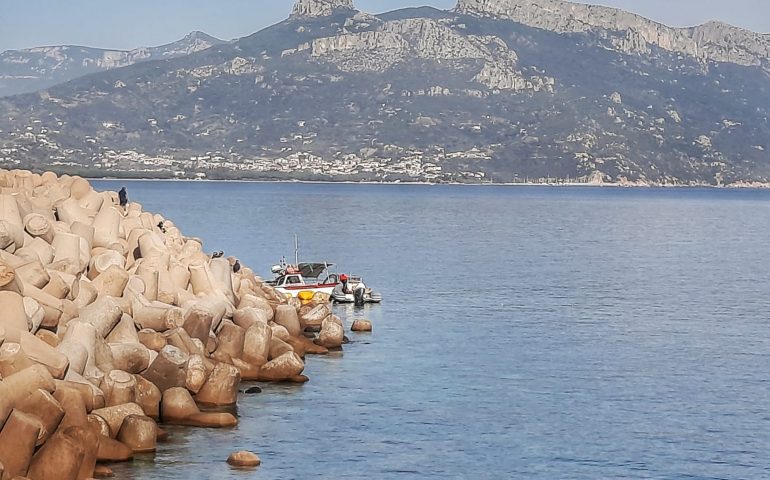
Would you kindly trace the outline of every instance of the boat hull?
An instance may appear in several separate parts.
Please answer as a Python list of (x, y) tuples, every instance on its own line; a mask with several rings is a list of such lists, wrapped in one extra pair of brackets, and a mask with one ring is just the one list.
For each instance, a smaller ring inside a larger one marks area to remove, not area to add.
[(318, 284), (316, 285), (299, 285), (275, 287), (275, 290), (284, 295), (293, 297), (297, 297), (300, 292), (306, 291), (315, 293), (320, 292), (331, 296), (336, 284)]
[[(338, 292), (334, 292), (331, 296), (332, 300), (336, 303), (347, 304), (351, 304), (355, 303), (355, 296), (352, 294), (342, 294)], [(381, 295), (376, 293), (366, 294), (364, 297), (364, 303), (381, 303), (382, 299)]]

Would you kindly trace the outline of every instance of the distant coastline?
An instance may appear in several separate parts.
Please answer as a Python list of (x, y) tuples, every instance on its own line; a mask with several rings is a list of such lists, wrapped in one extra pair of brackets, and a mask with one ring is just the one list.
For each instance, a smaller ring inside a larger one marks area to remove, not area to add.
[(632, 188), (637, 189), (660, 188), (700, 188), (723, 189), (770, 189), (770, 182), (739, 182), (725, 185), (699, 184), (671, 184), (639, 182), (565, 182), (556, 181), (548, 183), (540, 182), (438, 182), (416, 181), (379, 181), (317, 180), (243, 179), (200, 179), (178, 178), (136, 178), (114, 177), (84, 177), (91, 181), (102, 181), (161, 182), (219, 183), (251, 183), (284, 184), (352, 185), (377, 185), (396, 186), (400, 185), (419, 186), (465, 186), (488, 187), (560, 187), (575, 188), (579, 187), (602, 188)]

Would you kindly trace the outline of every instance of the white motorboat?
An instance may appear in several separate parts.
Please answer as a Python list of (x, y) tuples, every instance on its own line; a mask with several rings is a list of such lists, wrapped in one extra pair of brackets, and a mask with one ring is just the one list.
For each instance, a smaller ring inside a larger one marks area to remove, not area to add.
[(319, 292), (331, 296), (337, 284), (328, 281), (320, 282), (309, 282), (305, 279), (318, 279), (332, 264), (325, 262), (313, 262), (299, 263), (295, 265), (288, 265), (283, 262), (272, 267), (272, 271), (277, 277), (268, 283), (274, 286), (277, 291), (282, 294), (297, 297), (300, 292), (310, 292), (314, 293)]
[[(364, 284), (363, 279), (359, 276), (334, 273), (328, 274), (324, 281), (319, 282), (318, 278), (335, 264), (327, 262), (311, 262), (299, 263), (298, 258), (299, 243), (296, 234), (294, 238), (295, 248), (295, 264), (286, 264), (285, 257), (279, 264), (272, 266), (272, 272), (276, 275), (275, 279), (269, 282), (279, 293), (296, 297), (302, 292), (309, 292), (313, 293), (320, 292), (328, 295), (336, 303), (353, 303), (357, 305), (363, 305), (367, 303), (379, 303), (383, 300), (380, 294), (374, 292)], [(315, 279), (315, 282), (307, 282), (306, 279)]]

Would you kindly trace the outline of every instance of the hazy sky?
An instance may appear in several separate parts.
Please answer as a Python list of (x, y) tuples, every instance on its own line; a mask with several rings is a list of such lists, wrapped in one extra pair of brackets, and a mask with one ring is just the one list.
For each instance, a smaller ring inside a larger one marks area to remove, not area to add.
[[(230, 39), (245, 36), (288, 17), (294, 0), (0, 0), (0, 51), (46, 45), (70, 44), (122, 49), (158, 45), (175, 41), (193, 30), (200, 30), (223, 39)], [(597, 0), (589, 3), (599, 3), (630, 10), (670, 25), (689, 26), (716, 19), (761, 32), (770, 32), (770, 0)], [(457, 0), (356, 0), (357, 8), (371, 13), (424, 4), (446, 9), (454, 6)]]

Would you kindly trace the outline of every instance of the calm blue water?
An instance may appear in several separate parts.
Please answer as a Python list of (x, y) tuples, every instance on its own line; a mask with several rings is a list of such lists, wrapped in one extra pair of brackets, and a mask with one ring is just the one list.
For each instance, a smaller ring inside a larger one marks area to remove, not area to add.
[[(175, 221), (186, 235), (202, 237), (209, 251), (223, 250), (267, 276), (269, 265), (293, 253), (292, 233), (300, 235), (302, 259), (336, 261), (383, 293), (386, 303), (363, 311), (339, 310), (348, 319), (363, 315), (374, 322), (373, 335), (353, 335), (343, 354), (308, 358), (309, 383), (303, 386), (266, 386), (263, 393), (239, 399), (240, 426), (234, 431), (172, 429), (173, 439), (154, 456), (137, 459), (132, 468), (115, 467), (120, 478), (304, 479), (308, 478), (607, 479), (632, 478), (689, 479), (770, 479), (770, 372), (769, 279), (770, 191), (588, 189), (134, 182), (95, 182), (98, 188), (115, 189), (126, 183), (131, 198)], [(254, 450), (264, 461), (255, 471), (234, 471), (224, 462), (230, 452), (241, 449)]]

